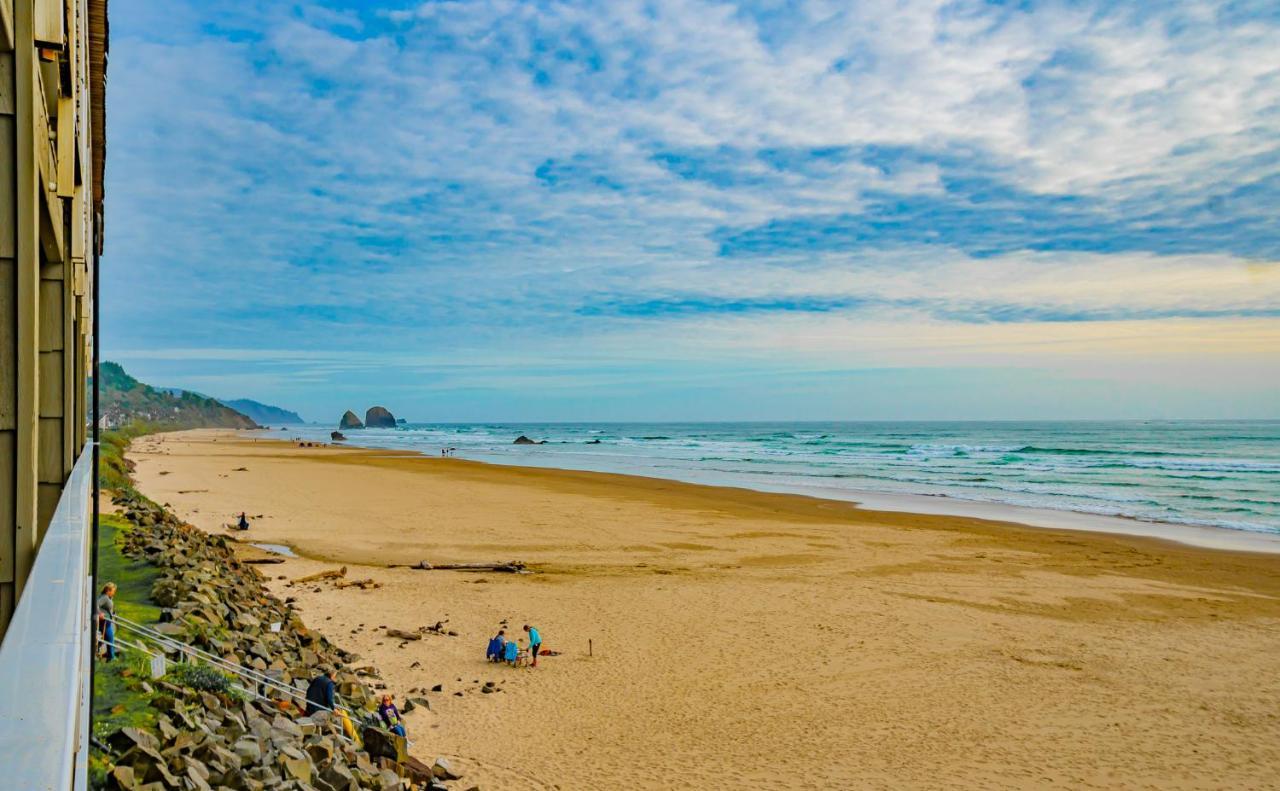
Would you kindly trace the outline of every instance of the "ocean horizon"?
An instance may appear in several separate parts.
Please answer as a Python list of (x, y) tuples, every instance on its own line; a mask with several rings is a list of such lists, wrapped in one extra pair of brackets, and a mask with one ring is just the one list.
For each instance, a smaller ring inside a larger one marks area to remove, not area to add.
[[(443, 448), (454, 448), (456, 457), (492, 463), (628, 474), (847, 500), (864, 500), (868, 494), (946, 498), (959, 503), (984, 503), (1280, 536), (1280, 420), (1115, 420), (1107, 421), (875, 421), (439, 423), (404, 423), (393, 429), (347, 430), (347, 444), (418, 452), (437, 457)], [(331, 426), (310, 424), (273, 429), (272, 435), (328, 443)], [(512, 444), (522, 434), (540, 444)]]

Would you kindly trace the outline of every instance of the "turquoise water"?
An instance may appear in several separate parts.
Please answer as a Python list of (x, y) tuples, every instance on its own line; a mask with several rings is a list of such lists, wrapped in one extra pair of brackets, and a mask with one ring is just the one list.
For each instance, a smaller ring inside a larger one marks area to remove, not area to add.
[[(438, 456), (442, 447), (456, 447), (456, 456), (492, 462), (626, 473), (778, 491), (830, 494), (868, 492), (923, 495), (1280, 534), (1280, 421), (1119, 421), (1111, 422), (934, 422), (527, 424), (411, 424), (392, 429), (346, 432), (351, 444), (414, 450)], [(329, 427), (308, 426), (287, 428), (287, 435), (328, 440)], [(512, 445), (520, 433), (548, 444)]]

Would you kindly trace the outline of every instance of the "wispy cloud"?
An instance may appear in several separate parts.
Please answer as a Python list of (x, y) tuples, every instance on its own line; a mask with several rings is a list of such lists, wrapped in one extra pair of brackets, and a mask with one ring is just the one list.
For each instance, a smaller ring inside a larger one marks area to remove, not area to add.
[[(503, 366), (556, 371), (558, 399), (570, 385), (601, 386), (592, 373), (677, 382), (690, 364), (704, 371), (783, 371), (769, 334), (778, 331), (806, 364), (847, 371), (867, 360), (825, 340), (853, 327), (894, 326), (925, 344), (918, 326), (1054, 335), (1066, 325), (1144, 326), (1151, 340), (1181, 321), (1223, 342), (1186, 351), (1188, 366), (1205, 365), (1241, 339), (1240, 321), (1260, 332), (1279, 321), (1280, 75), (1273, 53), (1280, 15), (1263, 5), (1225, 2), (992, 4), (959, 0), (729, 4), (682, 0), (607, 3), (433, 2), (384, 8), (326, 2), (287, 6), (124, 0), (113, 4), (107, 259), (104, 263), (106, 348), (151, 375), (195, 387), (196, 377), (228, 377), (226, 395), (276, 396), (323, 414), (358, 390), (463, 387), (487, 406), (522, 409), (521, 389), (551, 386)], [(876, 365), (913, 367), (929, 355), (890, 344)], [(548, 397), (536, 400), (542, 416), (571, 417), (578, 405)], [(1274, 350), (1242, 361), (1280, 380)], [(405, 395), (424, 409), (452, 410), (460, 401)], [(851, 416), (838, 401), (809, 394), (823, 414)], [(1075, 339), (1107, 357), (1105, 332)], [(807, 328), (789, 337), (778, 319)]]

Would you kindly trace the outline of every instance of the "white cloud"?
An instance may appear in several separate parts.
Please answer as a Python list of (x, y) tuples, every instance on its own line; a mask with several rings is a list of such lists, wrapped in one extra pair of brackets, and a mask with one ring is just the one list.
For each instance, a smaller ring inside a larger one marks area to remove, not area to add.
[[(1280, 74), (1273, 53), (1274, 22), (1223, 23), (1214, 3), (1179, 3), (1153, 7), (1043, 3), (1027, 9), (934, 0), (876, 0), (748, 6), (693, 0), (601, 3), (429, 2), (408, 10), (363, 13), (323, 8), (177, 3), (160, 25), (149, 8), (122, 0), (113, 10), (106, 289), (108, 340), (146, 360), (146, 347), (201, 348), (250, 364), (244, 349), (283, 348), (320, 353), (430, 349), (434, 366), (456, 358), (508, 362), (507, 348), (545, 365), (599, 364), (609, 353), (744, 356), (780, 348), (839, 356), (830, 339), (851, 332), (883, 343), (877, 362), (918, 360), (866, 321), (933, 343), (911, 326), (1005, 337), (1013, 328), (961, 326), (940, 316), (992, 307), (1125, 314), (1260, 312), (1280, 304), (1275, 264), (1242, 261), (1228, 251), (1200, 255), (1015, 253), (973, 258), (947, 239), (871, 250), (811, 253), (803, 249), (732, 258), (717, 255), (716, 230), (859, 212), (875, 194), (946, 197), (944, 165), (906, 156), (885, 169), (854, 157), (775, 167), (759, 152), (881, 145), (967, 158), (968, 165), (1026, 193), (1065, 191), (1110, 208), (1161, 195), (1189, 204), (1274, 174), (1276, 163), (1257, 165), (1280, 138)], [(603, 302), (811, 298), (862, 300), (868, 307), (819, 315), (727, 318), (583, 316), (579, 309)], [(1105, 336), (1059, 323), (1038, 325), (1036, 332), (1105, 346)], [(704, 156), (695, 179), (654, 158), (663, 152)], [(549, 160), (566, 175), (558, 186), (536, 176)], [(327, 356), (322, 376), (364, 363)], [(1237, 207), (1260, 216), (1276, 206)], [(699, 342), (664, 345), (691, 332)], [(580, 351), (561, 360), (565, 343)]]

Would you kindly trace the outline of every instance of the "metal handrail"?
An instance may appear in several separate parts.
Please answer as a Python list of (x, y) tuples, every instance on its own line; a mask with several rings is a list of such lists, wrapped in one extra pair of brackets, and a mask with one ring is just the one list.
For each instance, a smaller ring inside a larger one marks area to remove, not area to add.
[[(99, 634), (96, 640), (100, 649), (109, 645), (117, 651), (136, 651), (147, 656), (155, 658), (166, 658), (161, 649), (153, 650), (140, 640), (132, 641), (118, 637), (109, 644), (103, 635)], [(272, 702), (271, 698), (261, 692), (251, 684), (247, 685), (233, 685), (234, 689), (251, 697), (256, 700)], [(346, 714), (350, 720), (351, 715), (348, 709), (340, 707), (336, 710), (317, 704), (317, 708), (333, 713), (340, 711)], [(337, 734), (337, 737), (354, 744), (354, 740), (342, 733)]]
[[(260, 672), (232, 662), (216, 655), (158, 632), (146, 626), (117, 615), (112, 621), (127, 631), (135, 632), (171, 650), (192, 656), (256, 685), (268, 687), (284, 694), (296, 700), (306, 701), (305, 693), (294, 687)], [(318, 708), (332, 712), (341, 711), (354, 721), (355, 713), (349, 706), (339, 705), (332, 709), (315, 703)]]
[(92, 450), (86, 446), (75, 463), (41, 543), (0, 648), (0, 701), (4, 701), (4, 716), (0, 718), (0, 755), (21, 758), (5, 761), (3, 780), (7, 787), (37, 791), (63, 791), (86, 786), (89, 731), (89, 674), (93, 647), (93, 580), (90, 574)]

